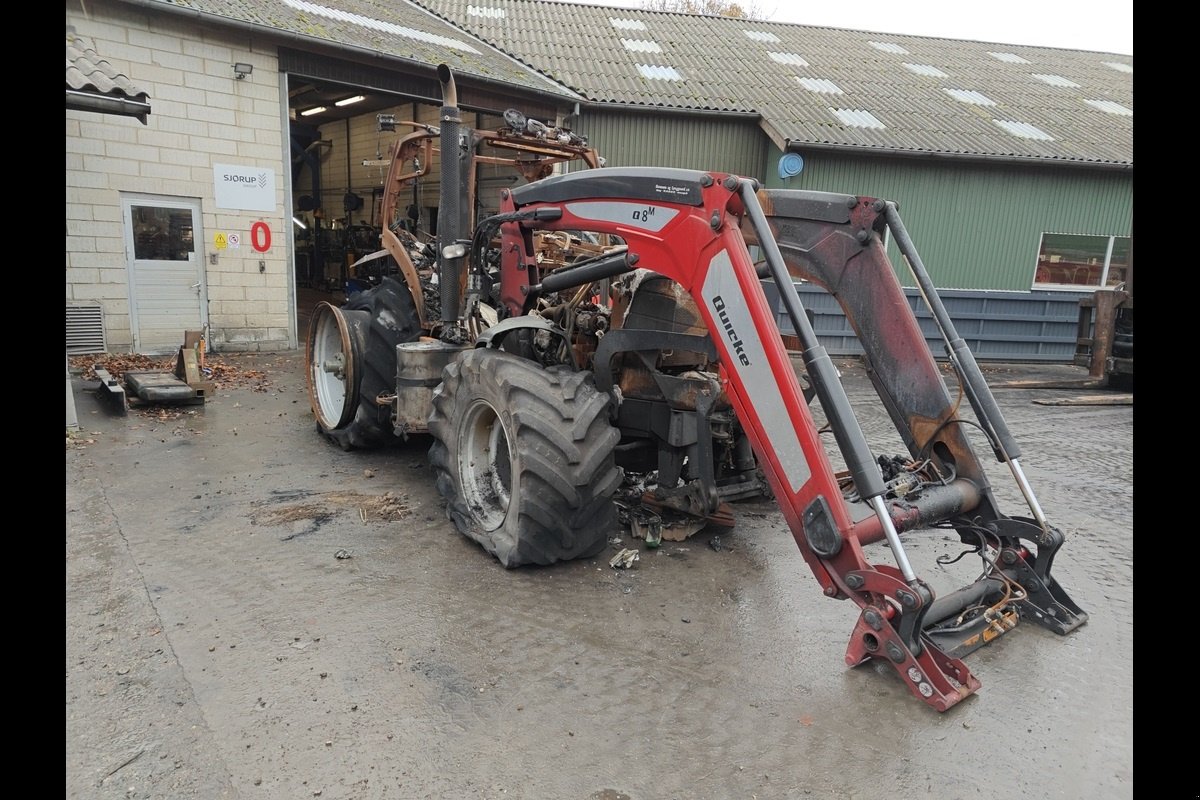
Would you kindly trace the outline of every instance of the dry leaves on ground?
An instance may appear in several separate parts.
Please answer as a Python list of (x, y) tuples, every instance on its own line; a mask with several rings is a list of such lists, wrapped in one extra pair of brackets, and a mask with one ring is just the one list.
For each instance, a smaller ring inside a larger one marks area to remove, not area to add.
[[(149, 356), (137, 354), (99, 354), (69, 357), (69, 364), (72, 369), (80, 371), (81, 379), (87, 381), (99, 380), (94, 370), (97, 365), (115, 380), (122, 383), (125, 372), (141, 370), (159, 370), (174, 372), (177, 356)], [(205, 359), (204, 379), (212, 381), (217, 389), (246, 388), (265, 393), (272, 382), (263, 370), (237, 363), (237, 356), (218, 356), (210, 354)]]

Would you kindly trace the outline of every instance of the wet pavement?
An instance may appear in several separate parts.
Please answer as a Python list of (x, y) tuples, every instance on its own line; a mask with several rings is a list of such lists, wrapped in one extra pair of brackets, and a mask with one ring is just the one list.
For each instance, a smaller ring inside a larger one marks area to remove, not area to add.
[[(1067, 638), (1027, 624), (965, 659), (983, 688), (942, 715), (916, 700), (889, 667), (843, 663), (857, 607), (824, 597), (772, 501), (739, 502), (736, 526), (651, 550), (623, 530), (599, 557), (546, 568), (505, 570), (448, 522), (425, 459), (429, 441), (419, 436), (378, 452), (343, 452), (317, 435), (305, 393), (302, 352), (222, 357), (264, 373), (264, 384), (219, 388), (204, 406), (110, 415), (86, 383), (74, 381), (81, 432), (66, 443), (66, 644), (67, 798), (116, 798), (518, 798), (559, 800), (939, 797), (1116, 800), (1133, 797), (1132, 405), (1045, 405), (1043, 401), (1100, 392), (997, 387), (995, 396), (1023, 450), (1022, 465), (1049, 519), (1068, 536), (1054, 574), (1091, 620)], [(981, 568), (977, 558), (942, 567), (934, 559), (963, 550), (956, 537), (929, 531), (904, 536), (912, 566), (939, 591), (973, 580)], [(844, 362), (844, 382), (878, 455), (902, 450), (860, 367)], [(1084, 378), (1074, 366), (985, 366), (993, 386), (1021, 378)], [(1002, 512), (1027, 514), (1003, 466), (987, 461)], [(632, 569), (614, 570), (607, 562), (623, 546), (641, 551)], [(873, 549), (871, 560), (891, 564), (887, 550)]]

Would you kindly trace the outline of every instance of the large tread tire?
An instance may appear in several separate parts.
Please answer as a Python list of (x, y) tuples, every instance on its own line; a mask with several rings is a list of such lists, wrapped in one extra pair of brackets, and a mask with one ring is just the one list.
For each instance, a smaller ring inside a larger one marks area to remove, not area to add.
[(399, 440), (394, 431), (389, 408), (378, 404), (375, 399), (383, 392), (394, 393), (396, 389), (396, 345), (417, 340), (422, 332), (414, 302), (406, 284), (393, 276), (385, 276), (379, 285), (355, 295), (340, 308), (344, 311), (367, 311), (370, 319), (360, 363), (359, 405), (352, 420), (340, 428), (326, 428), (318, 423), (318, 430), (344, 450), (359, 449), (373, 449), (396, 444)]
[(443, 381), (434, 392), (429, 428), (434, 440), (428, 456), (436, 474), (436, 487), (447, 503), (447, 515), (461, 533), (479, 543), (506, 568), (548, 564), (598, 555), (618, 529), (617, 509), (612, 499), (624, 476), (613, 459), (620, 435), (608, 419), (608, 399), (595, 388), (590, 374), (557, 367), (547, 368), (506, 352), (482, 348), (466, 351), (443, 370)]

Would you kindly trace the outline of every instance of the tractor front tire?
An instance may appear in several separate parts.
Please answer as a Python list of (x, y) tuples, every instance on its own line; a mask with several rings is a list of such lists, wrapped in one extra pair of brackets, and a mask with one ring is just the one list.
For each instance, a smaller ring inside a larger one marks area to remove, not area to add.
[(621, 436), (608, 419), (608, 399), (595, 388), (591, 374), (558, 367), (547, 368), (507, 352), (475, 348), (465, 352), (444, 369), (443, 380), (434, 393), (429, 428), (434, 440), (429, 455), (439, 490), (447, 505), (447, 514), (461, 533), (477, 542), (506, 568), (546, 564), (598, 555), (618, 529), (617, 511), (612, 499), (624, 476), (615, 463), (615, 449)]

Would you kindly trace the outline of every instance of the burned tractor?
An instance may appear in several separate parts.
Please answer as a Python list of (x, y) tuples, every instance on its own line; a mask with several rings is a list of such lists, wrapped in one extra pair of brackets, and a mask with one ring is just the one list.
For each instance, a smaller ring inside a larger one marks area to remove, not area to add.
[[(501, 193), (501, 211), (478, 221), (466, 238), (451, 224), (424, 270), (395, 253), (400, 274), (341, 307), (320, 306), (309, 333), (309, 390), (320, 430), (345, 447), (427, 433), (437, 485), (453, 524), (508, 568), (596, 556), (625, 521), (646, 542), (685, 537), (708, 525), (733, 525), (736, 500), (770, 493), (825, 594), (860, 607), (845, 660), (852, 665), (874, 660), (890, 664), (915, 696), (942, 712), (980, 688), (962, 657), (1027, 621), (1065, 635), (1088, 620), (1050, 573), (1064, 538), (1042, 509), (1020, 465), (1020, 451), (970, 351), (955, 330), (893, 203), (881, 199), (819, 192), (762, 189), (752, 178), (697, 170), (605, 167), (542, 177)], [(907, 452), (876, 456), (866, 439), (832, 360), (817, 338), (794, 285), (799, 279), (822, 287), (837, 299), (859, 338), (871, 381)], [(983, 562), (982, 574), (940, 597), (909, 562), (901, 535), (928, 529), (950, 531)], [(959, 393), (975, 412), (972, 421), (962, 415), (904, 295), (882, 242), (890, 229), (942, 334)], [(1027, 502), (1028, 515), (1004, 515), (964, 427), (977, 424)], [(458, 116), (447, 100), (440, 130), (442, 153), (470, 153), (473, 134), (446, 125)], [(796, 335), (789, 353), (764, 290), (762, 280), (772, 278)], [(436, 283), (441, 312), (435, 321), (420, 305)], [(462, 188), (453, 170), (443, 177), (443, 205)], [(871, 562), (867, 552), (885, 542), (894, 564)], [(561, 142), (536, 153), (544, 162), (565, 157)], [(440, 70), (447, 98), (454, 98), (452, 75)], [(821, 431), (834, 435), (836, 456), (828, 452)]]

